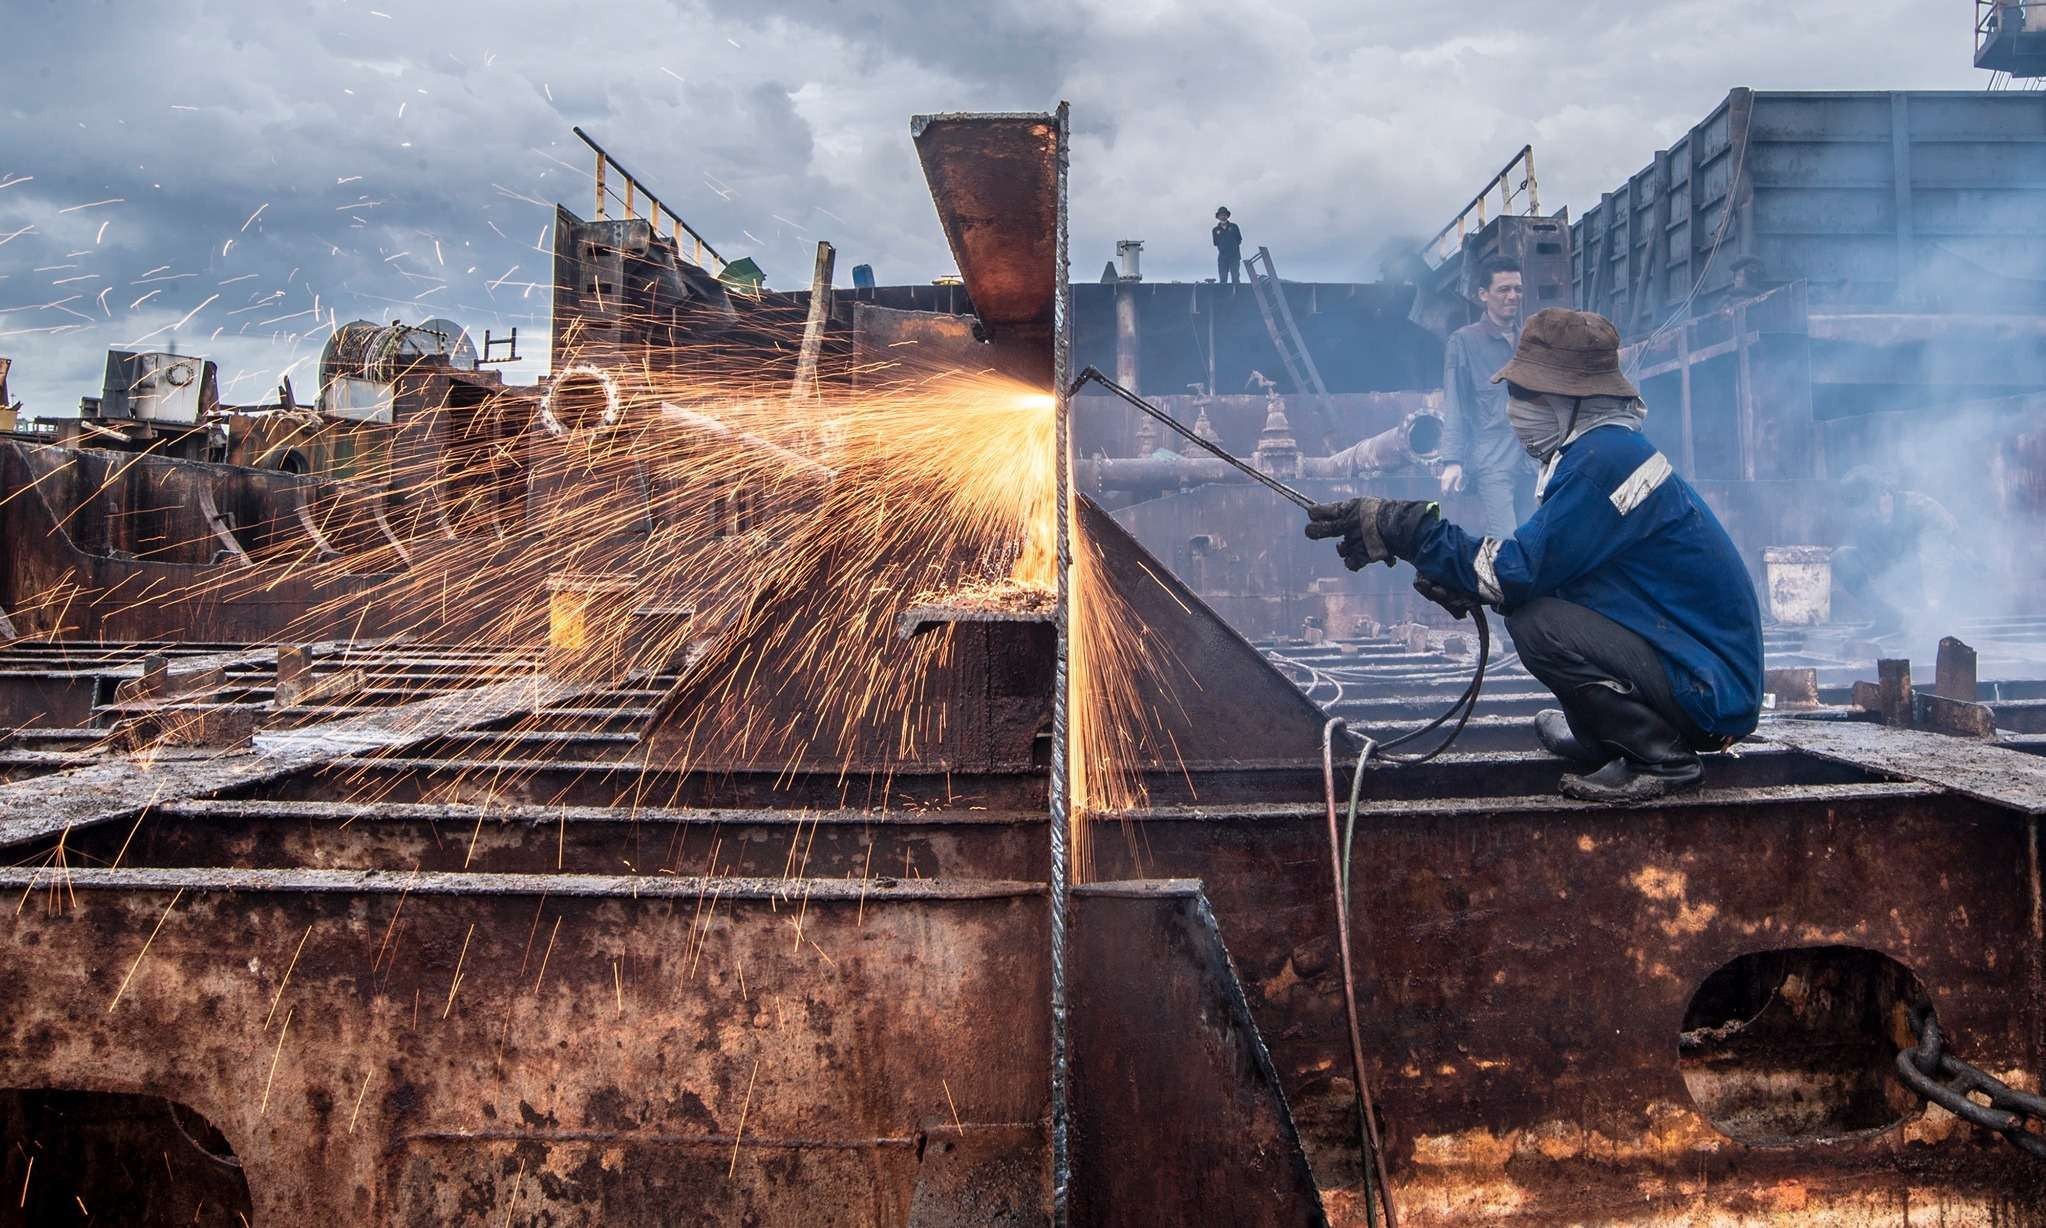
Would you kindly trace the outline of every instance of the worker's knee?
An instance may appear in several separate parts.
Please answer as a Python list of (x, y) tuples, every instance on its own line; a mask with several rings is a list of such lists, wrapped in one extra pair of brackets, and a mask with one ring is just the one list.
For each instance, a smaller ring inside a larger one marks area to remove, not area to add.
[(1516, 649), (1525, 657), (1533, 656), (1545, 658), (1553, 654), (1559, 643), (1559, 608), (1568, 604), (1557, 599), (1545, 597), (1535, 599), (1519, 606), (1506, 616), (1507, 629)]

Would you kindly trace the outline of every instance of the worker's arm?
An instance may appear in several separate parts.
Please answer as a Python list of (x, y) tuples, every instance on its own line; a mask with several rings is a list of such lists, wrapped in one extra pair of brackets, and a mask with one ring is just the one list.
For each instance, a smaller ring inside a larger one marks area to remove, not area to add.
[(1454, 524), (1436, 519), (1420, 532), (1412, 560), (1420, 574), (1438, 584), (1476, 595), (1507, 610), (1548, 594), (1597, 568), (1651, 528), (1650, 517), (1641, 507), (1669, 475), (1669, 464), (1657, 452), (1625, 473), (1613, 473), (1591, 448), (1561, 461), (1535, 514), (1508, 539), (1475, 538)]
[(1475, 400), (1475, 389), (1471, 386), (1462, 337), (1453, 333), (1444, 349), (1443, 390), (1443, 431), (1438, 455), (1442, 465), (1460, 467), (1465, 463), (1470, 434), (1469, 411)]

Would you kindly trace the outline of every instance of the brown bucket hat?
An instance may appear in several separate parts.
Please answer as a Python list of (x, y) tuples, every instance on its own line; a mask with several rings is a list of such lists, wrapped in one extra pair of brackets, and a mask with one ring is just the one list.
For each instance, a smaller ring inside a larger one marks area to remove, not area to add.
[(1620, 371), (1618, 332), (1612, 323), (1598, 314), (1550, 307), (1534, 314), (1524, 325), (1513, 359), (1491, 378), (1493, 383), (1508, 381), (1531, 391), (1569, 396), (1605, 396), (1639, 398), (1638, 388)]

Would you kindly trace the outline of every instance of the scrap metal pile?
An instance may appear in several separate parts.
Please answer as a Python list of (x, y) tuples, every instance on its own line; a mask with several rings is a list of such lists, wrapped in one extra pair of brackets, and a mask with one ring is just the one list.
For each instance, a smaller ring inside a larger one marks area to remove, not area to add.
[[(1557, 800), (1558, 760), (1475, 740), (1421, 767), (1365, 767), (1347, 851), (1351, 969), (1338, 954), (1337, 825), (1355, 747), (1298, 685), (1355, 684), (1357, 670), (1285, 648), (1276, 667), (1094, 502), (1067, 493), (1066, 115), (922, 116), (912, 131), (975, 316), (855, 305), (850, 333), (789, 346), (809, 312), (718, 283), (655, 218), (560, 219), (555, 378), (538, 390), (454, 377), (436, 348), (350, 394), (392, 412), (373, 479), (15, 441), (4, 444), (0, 833), (16, 905), (0, 929), (0, 1138), (0, 1222), (276, 1223), (1229, 1224), (1876, 1223), (1898, 1206), (1951, 1223), (2046, 1224), (2046, 1168), (1896, 1079), (1900, 1051), (1926, 1079), (1959, 1060), (2023, 1091), (2046, 1065), (2046, 959), (2038, 834), (2046, 771), (2031, 749), (1851, 721), (1771, 726), (1685, 798), (1620, 812)], [(1447, 688), (1458, 648), (1425, 636), (1356, 653), (1398, 671), (1390, 687)]]

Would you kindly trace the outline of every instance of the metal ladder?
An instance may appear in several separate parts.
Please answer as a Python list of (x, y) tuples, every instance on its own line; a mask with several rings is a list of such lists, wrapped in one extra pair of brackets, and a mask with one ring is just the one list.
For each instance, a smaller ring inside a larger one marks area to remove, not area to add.
[(1296, 392), (1326, 397), (1327, 389), (1299, 332), (1278, 280), (1268, 248), (1260, 245), (1255, 256), (1244, 261), (1244, 268), (1269, 333)]

